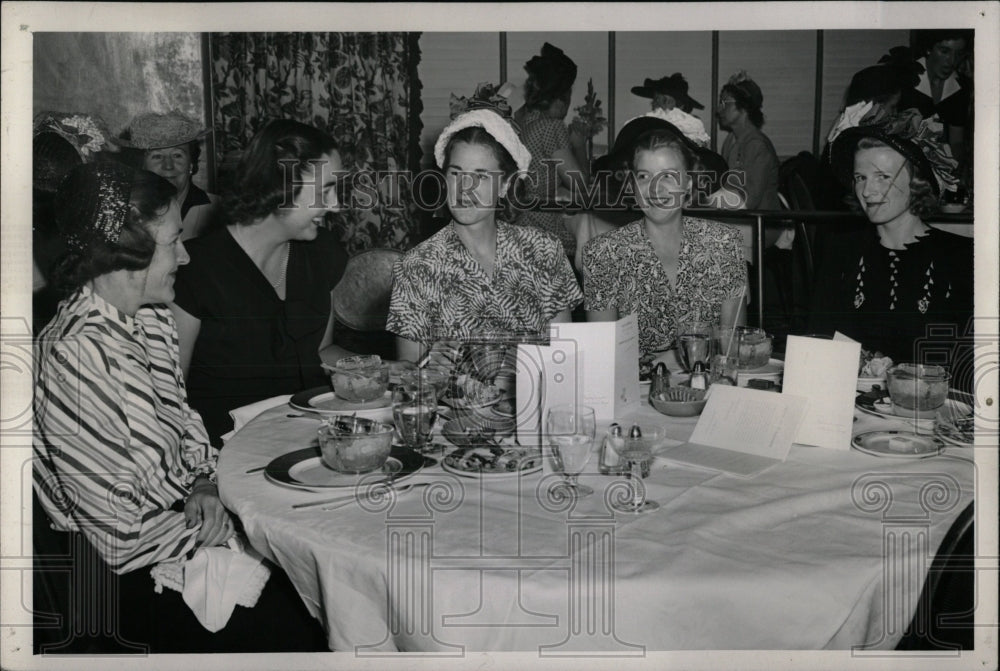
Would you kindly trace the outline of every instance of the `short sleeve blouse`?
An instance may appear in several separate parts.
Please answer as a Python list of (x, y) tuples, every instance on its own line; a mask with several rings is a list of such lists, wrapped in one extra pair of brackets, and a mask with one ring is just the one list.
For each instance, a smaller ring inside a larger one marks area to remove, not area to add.
[(586, 310), (598, 311), (616, 308), (620, 317), (635, 313), (638, 321), (640, 350), (644, 353), (665, 349), (674, 341), (678, 325), (688, 319), (718, 322), (723, 301), (739, 298), (743, 294), (747, 276), (739, 233), (728, 225), (684, 216), (676, 287), (672, 285), (646, 235), (642, 219), (590, 240), (582, 251)]
[(538, 230), (497, 222), (496, 264), (492, 276), (487, 275), (456, 234), (452, 223), (406, 254), (394, 267), (392, 295), (387, 330), (410, 340), (425, 342), (441, 339), (467, 338), (484, 332), (501, 333), (544, 330), (556, 314), (581, 303), (583, 296), (567, 258), (556, 239)]

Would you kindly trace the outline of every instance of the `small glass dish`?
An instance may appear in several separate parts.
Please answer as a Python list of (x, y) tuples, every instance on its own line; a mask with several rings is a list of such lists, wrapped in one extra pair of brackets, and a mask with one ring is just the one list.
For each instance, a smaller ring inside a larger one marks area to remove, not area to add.
[(328, 467), (338, 472), (355, 474), (369, 472), (383, 467), (390, 454), (394, 430), (392, 425), (365, 418), (360, 418), (348, 415), (337, 415), (324, 422), (317, 432), (322, 462)]
[(336, 365), (330, 366), (324, 364), (324, 368), (329, 372), (333, 389), (337, 396), (349, 401), (358, 402), (371, 401), (382, 397), (388, 389), (389, 377), (389, 366), (377, 355), (364, 355), (344, 358), (337, 361)]
[(889, 368), (886, 373), (889, 396), (897, 413), (915, 417), (928, 416), (934, 417), (937, 410), (943, 406), (948, 396), (950, 377), (950, 373), (942, 366), (911, 363), (902, 363)]

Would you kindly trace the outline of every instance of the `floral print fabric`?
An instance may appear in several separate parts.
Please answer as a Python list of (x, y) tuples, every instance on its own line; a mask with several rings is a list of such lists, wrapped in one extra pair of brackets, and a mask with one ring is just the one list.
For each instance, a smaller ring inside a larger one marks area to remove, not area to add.
[(387, 330), (410, 340), (425, 342), (443, 339), (466, 339), (483, 333), (508, 334), (527, 331), (538, 332), (546, 329), (551, 319), (561, 311), (579, 305), (583, 296), (569, 263), (557, 240), (543, 232), (497, 221), (496, 263), (492, 276), (488, 276), (459, 238), (452, 223), (412, 250), (394, 266), (393, 286)]
[(678, 325), (688, 319), (718, 323), (723, 300), (739, 298), (743, 294), (747, 279), (740, 234), (728, 225), (684, 216), (682, 241), (679, 253), (676, 287), (672, 285), (646, 234), (643, 221), (638, 221), (590, 240), (583, 249), (585, 309), (597, 311), (617, 308), (620, 317), (636, 313), (639, 329), (639, 345), (642, 353), (666, 349), (674, 342)]
[[(417, 171), (420, 159), (420, 81), (416, 74), (420, 56), (417, 33), (215, 33), (210, 36), (215, 109), (214, 121), (216, 150), (221, 166), (233, 162), (225, 157), (240, 152), (269, 120), (287, 118), (313, 125), (330, 133), (336, 140), (346, 168), (361, 171)], [(378, 198), (372, 207), (353, 207), (331, 215), (350, 254), (373, 247), (407, 249), (413, 245), (417, 213), (407, 180), (374, 180), (364, 188), (378, 191)]]
[[(558, 184), (557, 170), (542, 163), (542, 159), (551, 159), (556, 151), (569, 148), (569, 135), (565, 125), (559, 120), (549, 117), (537, 110), (528, 110), (524, 119), (523, 140), (531, 154), (530, 177), (527, 190), (528, 202), (550, 202), (554, 200)], [(522, 213), (517, 223), (521, 225), (534, 227), (555, 235), (561, 242), (567, 255), (574, 256), (576, 249), (575, 237), (566, 227), (563, 221), (564, 215), (559, 212), (549, 212), (530, 210)]]

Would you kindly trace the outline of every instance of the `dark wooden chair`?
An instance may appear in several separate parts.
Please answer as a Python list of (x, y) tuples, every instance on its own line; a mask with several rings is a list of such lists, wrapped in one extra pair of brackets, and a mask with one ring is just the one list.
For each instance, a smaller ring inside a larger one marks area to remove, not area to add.
[(974, 503), (971, 502), (957, 517), (943, 540), (930, 568), (918, 602), (916, 613), (897, 647), (898, 650), (974, 650), (975, 562)]

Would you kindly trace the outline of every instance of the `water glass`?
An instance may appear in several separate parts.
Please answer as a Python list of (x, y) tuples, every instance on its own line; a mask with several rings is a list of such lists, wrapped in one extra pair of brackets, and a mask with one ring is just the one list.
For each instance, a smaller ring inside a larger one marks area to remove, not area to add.
[(769, 361), (772, 351), (772, 337), (762, 329), (748, 326), (736, 326), (732, 327), (716, 328), (714, 337), (715, 345), (719, 354), (738, 357), (740, 370), (747, 370), (759, 368), (766, 365)]
[(693, 371), (695, 363), (700, 362), (707, 368), (712, 352), (712, 326), (706, 322), (682, 322), (677, 333), (677, 348), (681, 363), (688, 372)]
[(720, 383), (734, 386), (738, 386), (739, 358), (736, 356), (727, 356), (724, 354), (716, 354), (712, 359), (710, 370), (710, 384)]
[(546, 418), (546, 433), (558, 465), (565, 479), (564, 486), (568, 487), (576, 496), (587, 496), (595, 493), (591, 487), (577, 483), (578, 476), (590, 459), (596, 435), (596, 422), (594, 409), (586, 406), (572, 405), (561, 405), (549, 408)]
[(436, 388), (432, 385), (410, 384), (403, 383), (395, 388), (392, 399), (393, 413), (396, 429), (402, 443), (408, 447), (422, 453), (430, 453), (444, 448), (428, 448), (438, 411)]

